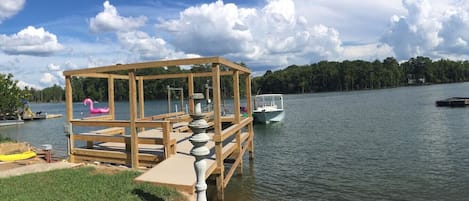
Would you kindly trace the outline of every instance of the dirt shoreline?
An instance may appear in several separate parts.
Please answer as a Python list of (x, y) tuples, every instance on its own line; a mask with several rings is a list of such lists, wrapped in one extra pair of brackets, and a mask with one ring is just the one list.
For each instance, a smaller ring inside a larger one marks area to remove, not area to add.
[(0, 143), (0, 155), (4, 155), (15, 154), (24, 152), (29, 151), (31, 150), (31, 146), (27, 143), (23, 142), (19, 143), (11, 142), (6, 142), (4, 143)]
[(18, 167), (14, 167), (10, 169), (4, 170), (0, 172), (0, 178), (5, 178), (9, 177), (22, 175), (24, 174), (37, 173), (60, 169), (72, 168), (80, 166), (83, 164), (74, 164), (63, 161), (59, 161), (61, 162), (47, 163), (38, 163), (25, 165)]

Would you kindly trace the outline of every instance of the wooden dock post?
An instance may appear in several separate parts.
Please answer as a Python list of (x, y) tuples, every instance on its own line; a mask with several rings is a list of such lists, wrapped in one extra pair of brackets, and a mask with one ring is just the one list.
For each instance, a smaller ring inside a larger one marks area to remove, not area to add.
[[(247, 73), (245, 80), (246, 91), (246, 95), (248, 116), (250, 118), (252, 118), (252, 104), (251, 99), (252, 101), (251, 90), (251, 82), (250, 73)], [(252, 160), (254, 159), (254, 137), (253, 122), (250, 122), (248, 126), (248, 130), (250, 138), (250, 142), (249, 147), (250, 147), (249, 152), (249, 159)]]
[(114, 79), (113, 75), (109, 75), (108, 80), (108, 101), (110, 110), (109, 114), (111, 115), (113, 121), (114, 119), (115, 121), (115, 106), (114, 99), (115, 95), (114, 90)]
[[(207, 185), (205, 181), (205, 173), (207, 170), (207, 165), (205, 160), (206, 156), (210, 153), (210, 150), (205, 146), (210, 139), (206, 132), (206, 128), (210, 127), (206, 121), (202, 112), (201, 106), (200, 102), (196, 103), (195, 112), (189, 116), (194, 120), (190, 122), (189, 127), (193, 133), (190, 139), (191, 144), (192, 143), (193, 147), (190, 152), (195, 158), (194, 166), (196, 175), (196, 181), (195, 190), (196, 188), (197, 201), (207, 201), (206, 193)], [(195, 94), (192, 96), (194, 100), (199, 99), (197, 100), (203, 99), (203, 95)]]
[[(240, 100), (239, 79), (239, 72), (238, 70), (234, 70), (233, 79), (233, 85), (234, 99), (233, 97), (234, 103), (234, 123), (238, 125), (241, 121), (240, 106)], [(241, 130), (239, 130), (236, 135), (236, 151), (238, 155), (235, 157), (239, 158), (240, 162), (237, 169), (238, 173), (240, 176), (243, 172), (243, 165), (242, 156), (241, 151), (242, 153), (242, 147)]]
[[(221, 105), (220, 82), (220, 63), (212, 63), (212, 77), (213, 101), (214, 123), (213, 127), (214, 129), (214, 137), (220, 137), (222, 132), (221, 123)], [(223, 149), (223, 145), (222, 141), (215, 141), (215, 155), (217, 167), (215, 172), (218, 174), (216, 178), (217, 192), (217, 200), (224, 200), (224, 172)]]
[(73, 100), (72, 89), (71, 76), (65, 76), (65, 88), (66, 108), (66, 124), (68, 127), (66, 130), (68, 137), (69, 160), (71, 163), (75, 162), (75, 159), (73, 154), (72, 151), (74, 147), (74, 141), (71, 121), (73, 118)]
[(188, 87), (189, 101), (188, 99), (189, 105), (189, 114), (190, 114), (194, 113), (194, 101), (191, 96), (194, 94), (194, 76), (191, 72), (188, 76)]
[(137, 118), (137, 97), (136, 92), (137, 88), (136, 85), (136, 81), (135, 70), (129, 70), (128, 74), (129, 78), (129, 101), (130, 124), (131, 144), (130, 142), (131, 150), (131, 156), (132, 168), (137, 168), (139, 167), (138, 148), (138, 139), (136, 125), (135, 123)]
[(139, 110), (139, 114), (141, 119), (143, 119), (145, 117), (144, 100), (144, 80), (140, 77), (138, 80), (138, 92)]

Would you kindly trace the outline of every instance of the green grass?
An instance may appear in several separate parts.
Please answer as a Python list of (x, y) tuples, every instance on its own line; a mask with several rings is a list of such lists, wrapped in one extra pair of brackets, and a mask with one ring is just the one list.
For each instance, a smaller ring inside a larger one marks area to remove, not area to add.
[(156, 200), (185, 200), (185, 197), (176, 191), (176, 190), (144, 183), (138, 184), (132, 180), (141, 173), (134, 171), (124, 171), (114, 174), (97, 173), (93, 167), (82, 167), (82, 168), (58, 170), (42, 173), (30, 174), (2, 179), (0, 179), (0, 200), (19, 201), (27, 201), (31, 200), (40, 201), (70, 201), (74, 200), (87, 201), (111, 201)]
[(7, 137), (0, 136), (0, 143), (11, 142), (13, 141), (11, 138)]

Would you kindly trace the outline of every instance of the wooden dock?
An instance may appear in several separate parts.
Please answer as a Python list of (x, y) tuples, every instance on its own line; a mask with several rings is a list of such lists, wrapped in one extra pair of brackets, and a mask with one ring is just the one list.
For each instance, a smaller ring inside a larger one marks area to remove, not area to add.
[[(189, 193), (193, 193), (194, 191), (196, 180), (195, 171), (193, 167), (194, 157), (190, 155), (190, 151), (193, 145), (188, 141), (190, 135), (185, 134), (187, 137), (181, 140), (177, 145), (177, 151), (176, 155), (169, 158), (158, 164), (153, 168), (141, 175), (135, 179), (138, 182), (147, 182), (159, 185), (174, 187)], [(207, 145), (211, 151), (211, 156), (206, 159), (207, 166), (206, 177), (210, 176), (215, 170), (217, 166), (216, 164), (215, 143), (211, 140)], [(227, 158), (233, 154), (236, 149), (236, 141), (232, 141), (223, 147), (223, 154), (224, 158)], [(242, 152), (243, 154), (247, 147), (245, 143), (249, 137), (249, 133), (241, 133), (241, 138), (242, 144), (246, 146)], [(209, 135), (213, 137), (213, 132)]]
[(32, 115), (23, 115), (21, 118), (26, 121), (33, 120), (39, 120), (46, 119), (46, 115), (44, 114), (34, 114)]
[(49, 114), (45, 113), (47, 114), (38, 114), (28, 115), (24, 115), (23, 114), (22, 119), (26, 121), (31, 120), (39, 120), (55, 118), (59, 118), (63, 116), (62, 114)]
[(436, 106), (441, 107), (462, 107), (469, 106), (469, 97), (453, 97), (448, 99), (440, 100), (436, 101)]
[(62, 114), (46, 114), (46, 119), (59, 118), (63, 116)]
[[(203, 93), (195, 93), (206, 89), (194, 86), (203, 86), (207, 79), (211, 79), (212, 87), (212, 95), (205, 98), (213, 101), (213, 111), (204, 115), (210, 127), (209, 132), (211, 139), (205, 146), (211, 150), (206, 160), (207, 166), (205, 177), (216, 177), (217, 200), (224, 200), (224, 190), (235, 173), (242, 174), (243, 156), (248, 150), (250, 159), (254, 159), (254, 134), (252, 113), (245, 117), (240, 114), (240, 91), (244, 91), (247, 111), (252, 111), (251, 100), (251, 71), (245, 67), (219, 57), (185, 59), (160, 61), (130, 64), (124, 64), (64, 71), (65, 80), (66, 112), (69, 158), (71, 162), (94, 161), (125, 165), (134, 168), (152, 168), (134, 180), (138, 182), (148, 182), (159, 185), (171, 186), (189, 193), (194, 193), (196, 180), (194, 165), (195, 158), (189, 153), (193, 147), (189, 139), (192, 134), (187, 124), (192, 121), (191, 117), (183, 112), (151, 115), (145, 115), (144, 98), (144, 81), (149, 80), (182, 79), (187, 81), (187, 98), (189, 113), (195, 113), (195, 102), (194, 97)], [(82, 118), (74, 118), (72, 83), (74, 77), (84, 77), (98, 79), (107, 79), (108, 91), (109, 114), (94, 117)], [(115, 120), (114, 83), (116, 79), (129, 81), (129, 120)], [(221, 76), (228, 76), (232, 78), (233, 94), (233, 107), (234, 115), (230, 117), (222, 117), (221, 98)], [(185, 65), (211, 65), (210, 72), (196, 72), (186, 71), (189, 73), (146, 75), (139, 70)], [(84, 133), (74, 133), (75, 127), (105, 127), (105, 128)], [(79, 140), (86, 146), (77, 146)], [(204, 192), (197, 184), (198, 192)], [(127, 74), (116, 74), (116, 72), (127, 72)], [(242, 77), (245, 83), (239, 83)], [(229, 158), (231, 163), (224, 163)]]

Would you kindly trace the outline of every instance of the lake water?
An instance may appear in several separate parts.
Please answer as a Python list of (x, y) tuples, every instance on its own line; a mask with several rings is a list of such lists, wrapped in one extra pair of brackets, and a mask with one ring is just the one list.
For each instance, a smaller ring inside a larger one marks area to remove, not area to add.
[[(436, 100), (454, 96), (469, 96), (469, 83), (458, 84), (437, 85), (352, 92), (340, 92), (285, 96), (286, 117), (282, 123), (267, 125), (255, 125), (255, 158), (251, 164), (246, 157), (243, 177), (233, 177), (226, 191), (226, 200), (405, 200), (413, 201), (442, 200), (469, 200), (469, 108), (447, 108), (434, 106)], [(64, 118), (28, 122), (18, 127), (0, 128), (0, 134), (30, 142), (34, 145), (51, 144), (58, 150), (65, 151), (66, 141), (63, 132)], [(64, 113), (64, 104), (32, 104), (33, 111), (46, 111), (50, 113)], [(163, 111), (167, 105), (156, 106), (157, 101), (154, 106), (146, 106), (145, 110)], [(128, 113), (128, 104), (119, 102), (117, 107), (126, 109), (121, 114)], [(77, 116), (82, 111), (86, 112), (86, 108), (77, 104)]]

